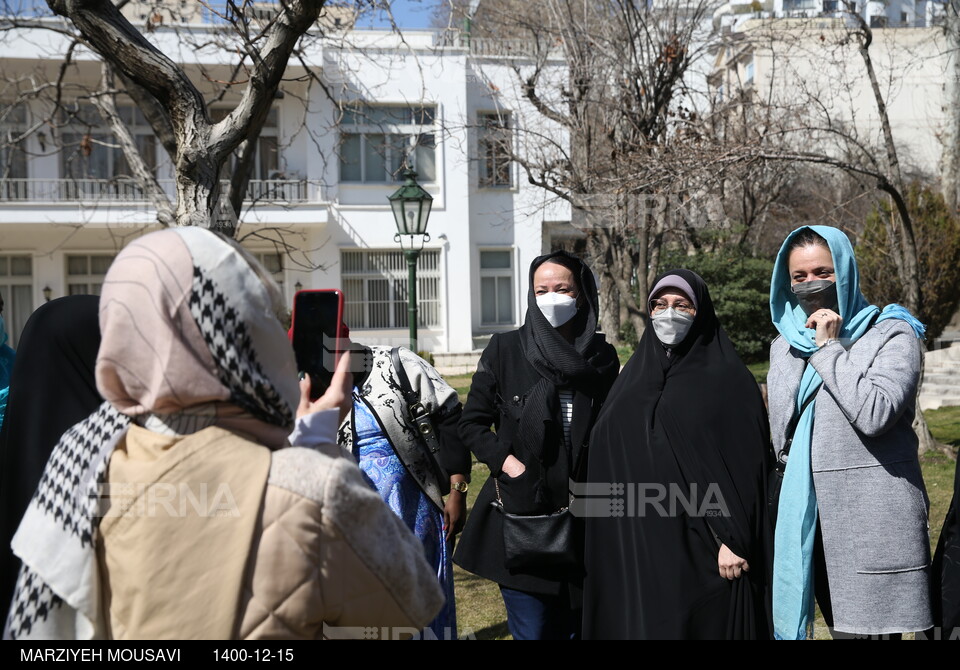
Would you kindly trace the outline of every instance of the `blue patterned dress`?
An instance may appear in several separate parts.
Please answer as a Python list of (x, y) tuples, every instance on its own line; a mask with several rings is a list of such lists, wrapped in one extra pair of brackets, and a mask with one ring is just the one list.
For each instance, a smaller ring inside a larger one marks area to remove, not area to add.
[(455, 639), (457, 630), (451, 550), (445, 540), (443, 512), (435, 506), (407, 471), (367, 405), (354, 393), (354, 427), (356, 434), (354, 449), (361, 470), (368, 481), (379, 493), (383, 499), (423, 544), (427, 561), (435, 568), (438, 579), (445, 592), (446, 602), (437, 617), (422, 634), (423, 639)]

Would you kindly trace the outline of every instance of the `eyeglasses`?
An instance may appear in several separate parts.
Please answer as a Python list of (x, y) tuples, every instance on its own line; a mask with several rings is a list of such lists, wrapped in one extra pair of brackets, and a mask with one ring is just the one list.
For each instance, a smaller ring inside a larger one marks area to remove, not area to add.
[[(690, 315), (695, 315), (696, 310), (690, 302), (682, 300), (679, 300), (672, 305), (675, 310), (682, 313)], [(651, 305), (651, 312), (654, 314), (658, 314), (672, 306), (665, 301), (665, 300), (660, 299), (652, 302)]]

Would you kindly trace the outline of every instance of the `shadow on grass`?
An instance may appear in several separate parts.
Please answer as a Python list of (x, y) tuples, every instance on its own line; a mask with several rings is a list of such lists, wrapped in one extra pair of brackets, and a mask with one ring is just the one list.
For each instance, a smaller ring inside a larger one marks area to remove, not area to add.
[(507, 623), (508, 622), (504, 621), (474, 632), (473, 635), (476, 640), (502, 640), (510, 635)]

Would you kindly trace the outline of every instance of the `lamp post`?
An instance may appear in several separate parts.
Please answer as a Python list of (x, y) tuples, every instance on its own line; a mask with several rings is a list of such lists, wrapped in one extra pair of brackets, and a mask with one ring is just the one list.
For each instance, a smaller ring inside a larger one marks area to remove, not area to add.
[[(416, 182), (417, 173), (407, 168), (402, 175), (407, 180), (398, 190), (388, 197), (398, 231), (393, 240), (399, 242), (407, 261), (408, 271), (408, 318), (411, 350), (417, 352), (417, 332), (418, 320), (416, 268), (418, 258), (425, 242), (429, 241), (430, 237), (426, 230), (433, 200), (432, 196)], [(408, 247), (404, 246), (404, 235), (409, 237)]]

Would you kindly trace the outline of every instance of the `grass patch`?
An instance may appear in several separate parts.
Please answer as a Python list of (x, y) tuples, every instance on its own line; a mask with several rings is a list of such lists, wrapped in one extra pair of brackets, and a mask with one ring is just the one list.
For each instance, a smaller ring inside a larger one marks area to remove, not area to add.
[(942, 443), (960, 449), (960, 406), (956, 407), (947, 407), (934, 410), (927, 410), (924, 414), (933, 437)]
[(748, 368), (755, 378), (757, 382), (761, 384), (766, 382), (767, 375), (770, 367), (769, 361), (761, 361), (763, 362), (754, 363), (747, 365)]
[[(455, 592), (457, 604), (458, 627), (460, 636), (472, 636), (478, 639), (512, 639), (507, 628), (507, 620), (506, 613), (498, 585), (491, 581), (465, 571), (455, 564), (454, 569)], [(471, 482), (467, 494), (467, 504), (468, 514), (473, 508), (477, 495), (489, 477), (489, 470), (487, 466), (474, 460), (471, 473)]]
[(631, 346), (625, 346), (617, 346), (616, 349), (617, 353), (620, 363), (621, 367), (626, 364), (626, 363), (633, 354), (635, 349)]
[(468, 394), (472, 379), (472, 374), (467, 375), (445, 376), (444, 380), (457, 391), (459, 398), (462, 403), (465, 403)]

